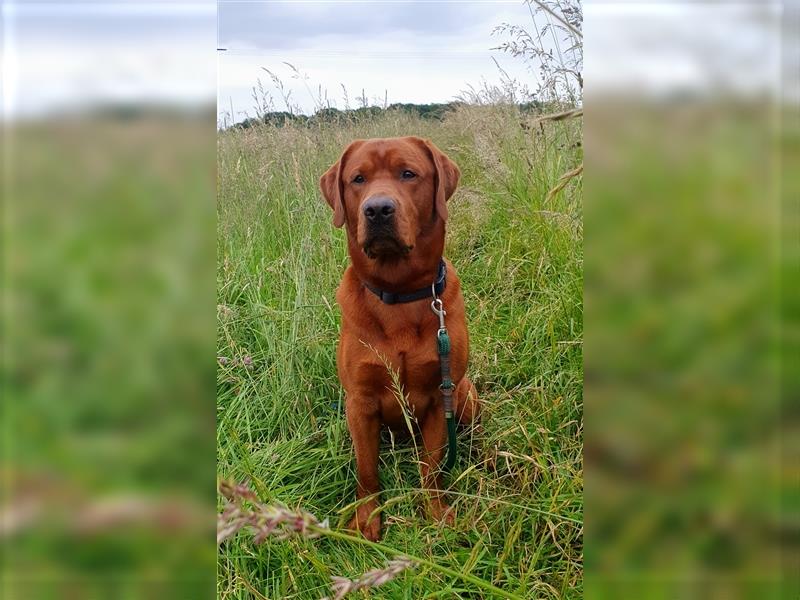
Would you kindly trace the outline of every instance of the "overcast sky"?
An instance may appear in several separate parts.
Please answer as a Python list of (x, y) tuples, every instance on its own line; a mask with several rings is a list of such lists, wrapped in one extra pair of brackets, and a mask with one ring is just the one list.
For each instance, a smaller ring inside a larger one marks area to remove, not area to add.
[[(273, 2), (255, 2), (244, 0), (220, 0), (218, 4), (218, 34), (220, 47), (228, 49), (219, 53), (219, 104), (222, 111), (234, 109), (238, 121), (246, 112), (253, 114), (252, 88), (259, 78), (270, 92), (276, 91), (264, 67), (277, 74), (292, 93), (291, 98), (306, 112), (312, 111), (321, 85), (333, 106), (344, 107), (343, 85), (350, 98), (350, 105), (357, 106), (354, 97), (363, 94), (381, 101), (422, 103), (451, 101), (469, 86), (480, 86), (484, 80), (494, 84), (500, 80), (500, 73), (492, 58), (496, 59), (509, 75), (530, 84), (534, 84), (534, 76), (522, 60), (492, 49), (506, 38), (491, 35), (493, 29), (504, 22), (527, 26), (531, 24), (530, 9), (519, 0), (485, 2)], [(291, 63), (308, 79), (293, 78), (294, 72), (285, 63)], [(276, 93), (275, 109), (284, 110), (286, 105)]]
[(41, 116), (55, 111), (111, 102), (135, 103), (140, 102), (168, 103), (183, 106), (213, 103), (216, 75), (214, 70), (216, 34), (216, 3), (212, 0), (168, 0), (143, 2), (139, 0), (2, 0), (2, 95), (4, 119)]
[[(536, 88), (536, 66), (491, 49), (504, 40), (490, 33), (501, 22), (531, 26), (531, 15), (523, 0), (468, 1), (300, 1), (284, 2), (253, 0), (3, 0), (2, 5), (2, 117), (37, 116), (61, 109), (110, 102), (166, 102), (188, 107), (212, 103), (217, 96), (220, 112), (254, 113), (251, 91), (259, 76), (267, 90), (272, 85), (262, 66), (278, 74), (292, 93), (292, 99), (308, 111), (313, 107), (312, 96), (321, 84), (337, 107), (344, 106), (342, 84), (347, 88), (352, 106), (363, 90), (370, 100), (387, 97), (389, 102), (445, 102), (484, 80), (496, 83), (500, 77), (493, 56), (510, 75)], [(781, 78), (780, 2), (770, 1), (704, 3), (661, 1), (638, 3), (595, 0), (585, 2), (585, 75), (587, 96), (608, 88), (629, 93), (670, 93), (678, 89), (776, 90)], [(795, 99), (800, 95), (797, 86), (798, 47), (792, 43), (784, 45), (784, 93)], [(307, 81), (296, 80), (284, 62), (292, 63), (308, 77)], [(278, 96), (275, 109), (284, 108)]]

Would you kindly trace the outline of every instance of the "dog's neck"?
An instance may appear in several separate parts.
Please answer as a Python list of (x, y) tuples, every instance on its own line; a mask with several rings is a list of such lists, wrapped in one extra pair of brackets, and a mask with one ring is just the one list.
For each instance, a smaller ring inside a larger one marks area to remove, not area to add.
[(437, 276), (444, 248), (444, 225), (442, 222), (440, 235), (431, 235), (418, 238), (417, 243), (408, 256), (389, 259), (370, 259), (358, 245), (353, 236), (348, 235), (348, 250), (354, 271), (361, 281), (373, 287), (396, 293), (406, 293), (431, 285)]

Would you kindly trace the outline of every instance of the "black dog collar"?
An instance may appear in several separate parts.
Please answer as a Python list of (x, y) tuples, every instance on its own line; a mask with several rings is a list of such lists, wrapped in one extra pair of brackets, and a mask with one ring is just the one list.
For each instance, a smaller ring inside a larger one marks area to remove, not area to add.
[(446, 286), (446, 263), (442, 258), (439, 265), (436, 281), (431, 285), (408, 293), (396, 293), (390, 292), (373, 287), (364, 282), (364, 286), (373, 293), (383, 302), (387, 304), (407, 303), (426, 298), (432, 297), (434, 293), (438, 296), (442, 294)]

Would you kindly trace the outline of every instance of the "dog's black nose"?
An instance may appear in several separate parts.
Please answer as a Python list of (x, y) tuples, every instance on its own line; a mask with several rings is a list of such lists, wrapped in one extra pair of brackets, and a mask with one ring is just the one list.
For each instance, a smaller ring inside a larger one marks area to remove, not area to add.
[(396, 206), (395, 202), (391, 198), (383, 196), (377, 196), (368, 199), (363, 206), (363, 213), (371, 224), (378, 224), (387, 222), (391, 220), (395, 212)]

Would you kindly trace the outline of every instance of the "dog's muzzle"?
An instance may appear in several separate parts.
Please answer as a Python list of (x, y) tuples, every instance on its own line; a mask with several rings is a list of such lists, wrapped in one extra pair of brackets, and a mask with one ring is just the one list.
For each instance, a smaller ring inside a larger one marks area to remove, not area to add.
[(392, 198), (385, 196), (375, 196), (368, 199), (362, 206), (362, 213), (365, 220), (367, 237), (363, 249), (366, 255), (370, 258), (397, 256), (405, 256), (412, 248), (404, 244), (398, 236), (396, 224), (396, 214), (397, 204)]
[(394, 200), (385, 196), (375, 196), (367, 200), (364, 204), (362, 210), (369, 229), (387, 228), (387, 226), (393, 226), (395, 218), (396, 204)]

